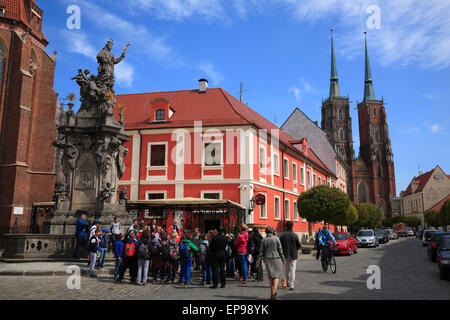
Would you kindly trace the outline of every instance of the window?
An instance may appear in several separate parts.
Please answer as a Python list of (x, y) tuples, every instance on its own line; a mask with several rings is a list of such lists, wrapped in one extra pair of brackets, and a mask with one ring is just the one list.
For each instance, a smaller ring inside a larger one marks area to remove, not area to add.
[(279, 197), (275, 197), (274, 200), (274, 219), (276, 220), (280, 220), (280, 199)]
[(156, 121), (164, 121), (165, 119), (165, 111), (164, 109), (160, 109), (156, 111)]
[(339, 132), (339, 138), (340, 140), (344, 140), (344, 133), (343, 129), (340, 129)]
[(376, 118), (377, 116), (377, 111), (374, 107), (373, 112), (373, 117)]
[(289, 221), (290, 219), (290, 201), (287, 199), (286, 198), (284, 205), (284, 216), (285, 220)]
[(265, 171), (266, 169), (266, 149), (264, 147), (260, 146), (259, 153), (259, 164), (260, 170)]
[(300, 174), (301, 184), (304, 185), (305, 185), (305, 182), (304, 169), (302, 166), (300, 169)]
[(377, 168), (378, 177), (380, 177), (381, 179), (382, 175), (381, 165), (378, 165)]
[(382, 196), (383, 194), (383, 189), (382, 185), (379, 185), (379, 195)]
[(318, 181), (318, 185), (321, 185), (322, 183), (322, 179), (319, 175)]
[(267, 219), (267, 209), (266, 204), (262, 205), (260, 207), (260, 219)]
[(205, 143), (204, 146), (204, 166), (218, 166), (222, 165), (221, 147), (221, 143), (216, 142), (212, 142), (210, 143)]
[(202, 193), (202, 198), (205, 199), (209, 199), (220, 200), (221, 198), (221, 192), (209, 192), (205, 191), (203, 192)]
[(274, 152), (273, 161), (273, 169), (274, 175), (280, 176), (278, 175), (280, 175), (279, 168), (280, 170), (279, 158), (279, 154), (275, 153)]
[(293, 163), (293, 179), (294, 183), (297, 183), (297, 164), (295, 163)]
[(343, 109), (339, 109), (338, 114), (338, 120), (342, 120), (343, 119), (342, 110)]
[(167, 161), (167, 145), (165, 144), (151, 144), (150, 147), (150, 166), (152, 167), (156, 167), (167, 166), (166, 159)]
[(285, 179), (289, 179), (289, 160), (285, 158), (284, 157), (283, 163), (283, 167), (284, 177)]
[(297, 201), (295, 201), (294, 200), (293, 205), (294, 221), (298, 221), (299, 219), (298, 212)]
[(312, 183), (313, 187), (316, 186), (317, 182), (316, 178), (316, 174), (313, 174), (313, 179)]
[(150, 200), (158, 200), (165, 199), (165, 193), (163, 192), (148, 192), (147, 195), (147, 199)]
[(311, 176), (310, 171), (307, 171), (307, 188), (310, 188), (311, 186)]

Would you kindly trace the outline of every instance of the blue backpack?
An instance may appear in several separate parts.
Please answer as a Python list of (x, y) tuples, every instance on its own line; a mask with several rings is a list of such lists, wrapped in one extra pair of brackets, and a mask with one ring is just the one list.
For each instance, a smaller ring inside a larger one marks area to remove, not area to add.
[(180, 258), (182, 259), (186, 259), (190, 258), (190, 254), (189, 243), (185, 242), (182, 242), (180, 245), (179, 250)]

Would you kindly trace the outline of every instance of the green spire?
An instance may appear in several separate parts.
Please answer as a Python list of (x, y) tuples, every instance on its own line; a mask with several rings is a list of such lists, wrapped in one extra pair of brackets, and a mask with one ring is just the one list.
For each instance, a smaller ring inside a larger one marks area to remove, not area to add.
[(364, 97), (364, 101), (369, 100), (376, 100), (373, 87), (373, 82), (371, 74), (370, 64), (368, 52), (367, 40), (366, 31), (365, 34), (365, 80)]
[(333, 97), (339, 97), (341, 96), (340, 91), (338, 78), (336, 64), (334, 49), (333, 34), (333, 29), (331, 29), (331, 68), (330, 89), (330, 98)]

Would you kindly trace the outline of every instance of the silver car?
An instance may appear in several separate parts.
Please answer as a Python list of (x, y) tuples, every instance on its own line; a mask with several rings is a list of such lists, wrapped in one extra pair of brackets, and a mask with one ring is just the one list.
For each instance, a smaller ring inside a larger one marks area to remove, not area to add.
[(397, 233), (394, 232), (393, 229), (384, 229), (389, 232), (389, 238), (390, 240), (394, 240), (398, 239), (398, 237)]
[(375, 234), (374, 230), (370, 229), (366, 229), (368, 230), (363, 230), (359, 231), (356, 238), (357, 242), (357, 246), (360, 247), (366, 246), (367, 247), (378, 247), (379, 245), (378, 238)]

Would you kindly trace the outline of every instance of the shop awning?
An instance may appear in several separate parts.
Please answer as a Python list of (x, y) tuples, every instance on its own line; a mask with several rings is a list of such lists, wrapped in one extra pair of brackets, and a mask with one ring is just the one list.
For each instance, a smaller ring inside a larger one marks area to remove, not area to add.
[(228, 207), (245, 210), (246, 208), (240, 204), (229, 200), (203, 199), (195, 198), (181, 198), (177, 199), (167, 199), (149, 200), (127, 201), (127, 207), (131, 209), (147, 208), (150, 209), (158, 208), (165, 209), (182, 210), (189, 211), (201, 209), (211, 209), (226, 208)]

